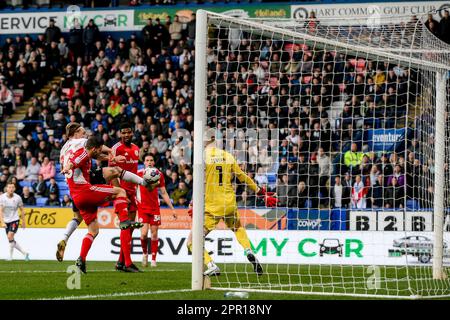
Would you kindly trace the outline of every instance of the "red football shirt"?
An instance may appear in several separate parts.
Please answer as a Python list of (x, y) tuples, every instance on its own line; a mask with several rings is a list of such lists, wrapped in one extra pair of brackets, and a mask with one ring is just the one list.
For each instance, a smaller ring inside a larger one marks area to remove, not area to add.
[[(165, 182), (163, 174), (158, 170), (160, 174), (160, 182), (159, 186), (151, 191), (144, 187), (139, 185), (137, 188), (137, 193), (136, 197), (138, 206), (138, 211), (142, 213), (149, 213), (155, 215), (160, 214), (160, 206), (158, 193), (158, 189), (165, 186)], [(144, 169), (138, 170), (138, 174), (141, 178), (144, 173)]]
[[(138, 169), (139, 153), (139, 147), (132, 143), (128, 146), (120, 141), (112, 147), (113, 156), (117, 156), (122, 155), (127, 159), (121, 163), (110, 163), (111, 166), (117, 166), (123, 169), (132, 173), (137, 174)], [(136, 186), (134, 183), (125, 181), (120, 181), (120, 186), (127, 191), (132, 193), (136, 192)]]
[(90, 181), (90, 176), (89, 172), (91, 168), (91, 160), (85, 148), (83, 146), (70, 156), (69, 160), (73, 165), (72, 169), (66, 176), (67, 181), (69, 188), (72, 197), (76, 197), (77, 193), (82, 190), (85, 190), (86, 188), (91, 186)]

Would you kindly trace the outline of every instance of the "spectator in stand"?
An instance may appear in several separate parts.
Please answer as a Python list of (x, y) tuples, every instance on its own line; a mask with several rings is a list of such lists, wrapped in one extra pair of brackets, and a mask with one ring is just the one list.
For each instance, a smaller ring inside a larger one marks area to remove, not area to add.
[(1, 116), (6, 119), (12, 114), (15, 109), (15, 104), (13, 92), (9, 89), (5, 80), (1, 80), (1, 77), (0, 79), (0, 107), (2, 108), (2, 112)]
[(441, 40), (449, 44), (450, 44), (450, 22), (449, 11), (447, 10), (445, 10), (442, 18), (439, 25), (440, 27), (440, 34)]
[(344, 155), (344, 163), (345, 165), (351, 173), (355, 170), (358, 171), (360, 165), (364, 154), (362, 152), (358, 152), (358, 147), (356, 143), (352, 143), (351, 145), (351, 149), (347, 151)]
[(362, 209), (366, 208), (366, 200), (367, 188), (365, 187), (360, 175), (357, 175), (355, 179), (354, 186), (353, 184), (351, 199), (352, 197), (352, 208), (355, 209)]
[(307, 208), (307, 202), (309, 199), (308, 189), (306, 186), (305, 182), (301, 181), (300, 181), (297, 188), (293, 188), (290, 190), (289, 199), (289, 207), (303, 209), (303, 208)]
[(29, 187), (24, 187), (23, 190), (22, 199), (24, 206), (32, 206), (36, 205), (36, 198), (35, 198), (33, 193), (31, 192)]
[(57, 195), (58, 194), (51, 192), (53, 193), (50, 193), (49, 197), (46, 201), (45, 205), (48, 206), (56, 206), (60, 207), (61, 205), (61, 203)]
[(46, 28), (45, 33), (45, 41), (47, 45), (51, 44), (53, 42), (58, 43), (60, 38), (61, 38), (61, 31), (59, 27), (55, 25), (55, 21), (52, 17), (49, 22), (49, 26)]
[(50, 161), (49, 157), (46, 156), (44, 159), (43, 163), (41, 165), (39, 172), (39, 174), (43, 176), (44, 180), (47, 181), (55, 177), (56, 173), (56, 171), (54, 163)]
[(100, 38), (100, 32), (98, 26), (95, 24), (93, 19), (90, 19), (87, 26), (85, 28), (83, 34), (83, 40), (85, 52), (85, 62), (91, 61), (94, 57), (95, 49), (95, 44)]
[(32, 184), (32, 187), (35, 193), (36, 197), (44, 197), (48, 196), (47, 189), (47, 185), (45, 181), (44, 180), (42, 175), (39, 175), (38, 177), (38, 181)]
[(74, 60), (76, 60), (80, 57), (84, 57), (83, 46), (83, 35), (84, 31), (82, 26), (77, 18), (73, 18), (70, 30), (69, 31), (69, 39), (68, 44), (69, 48), (72, 53)]
[(369, 208), (382, 208), (385, 206), (383, 205), (384, 199), (384, 178), (382, 174), (379, 174), (377, 177), (375, 182), (371, 187), (369, 191), (369, 197), (370, 201), (369, 204)]
[(178, 173), (176, 172), (171, 172), (170, 176), (170, 180), (167, 181), (169, 181), (166, 185), (166, 189), (168, 193), (169, 194), (171, 195), (174, 190), (178, 188), (179, 181), (178, 177)]
[(20, 181), (23, 181), (26, 177), (26, 172), (27, 168), (23, 165), (22, 160), (18, 159), (20, 160), (16, 161), (15, 168), (15, 174), (16, 178)]
[(401, 166), (399, 164), (395, 165), (394, 170), (391, 176), (388, 177), (387, 185), (390, 186), (393, 178), (396, 178), (398, 187), (399, 186), (404, 186), (405, 182), (405, 176), (402, 172)]
[(385, 208), (403, 208), (405, 199), (404, 198), (404, 187), (398, 185), (397, 178), (393, 177), (391, 180), (391, 183), (385, 190), (384, 196), (385, 200)]
[(329, 179), (332, 173), (332, 165), (330, 157), (327, 156), (323, 148), (319, 148), (317, 160), (319, 167), (319, 179), (320, 191), (322, 195), (320, 203), (326, 206), (328, 205), (329, 193), (327, 185)]
[(185, 206), (188, 196), (189, 191), (184, 181), (180, 181), (177, 188), (171, 193), (170, 197), (174, 206)]
[(63, 199), (61, 205), (63, 207), (73, 207), (73, 202), (69, 195), (65, 194), (63, 197)]
[(282, 174), (281, 179), (278, 179), (278, 184), (276, 188), (277, 199), (279, 200), (277, 204), (279, 208), (280, 207), (287, 207), (288, 205), (288, 201), (289, 197), (288, 196), (290, 187), (289, 186), (288, 181), (288, 177), (286, 174)]
[(47, 188), (47, 195), (48, 197), (51, 193), (55, 193), (59, 198), (60, 190), (59, 192), (59, 187), (56, 182), (55, 178), (51, 178), (50, 181), (50, 182)]
[(11, 151), (9, 147), (5, 147), (3, 150), (3, 152), (2, 156), (0, 160), (0, 165), (3, 167), (9, 168), (9, 167), (14, 165), (15, 161), (14, 157), (11, 153)]
[(182, 36), (182, 24), (179, 20), (179, 16), (175, 14), (174, 21), (170, 24), (169, 28), (170, 38), (175, 41), (177, 41), (181, 40)]
[(41, 176), (43, 175), (39, 175), (40, 170), (41, 166), (37, 160), (37, 158), (32, 156), (31, 161), (28, 165), (26, 171), (26, 176), (25, 180), (33, 183), (38, 181), (38, 175)]
[(334, 208), (347, 208), (348, 206), (348, 201), (346, 201), (346, 199), (350, 199), (350, 190), (342, 185), (340, 176), (336, 176), (335, 179), (335, 183), (333, 187), (331, 187), (331, 207)]

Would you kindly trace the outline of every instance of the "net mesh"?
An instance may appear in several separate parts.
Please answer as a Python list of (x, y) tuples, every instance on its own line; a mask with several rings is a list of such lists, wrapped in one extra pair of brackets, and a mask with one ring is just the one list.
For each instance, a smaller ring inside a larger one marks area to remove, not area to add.
[[(208, 101), (206, 105), (207, 127), (217, 129), (216, 146), (232, 154), (241, 169), (261, 187), (276, 193), (279, 200), (276, 208), (268, 208), (249, 186), (236, 177), (232, 178), (238, 209), (236, 214), (217, 212), (205, 246), (221, 270), (221, 275), (212, 279), (212, 287), (221, 289), (260, 290), (325, 294), (349, 294), (403, 296), (430, 296), (449, 295), (450, 289), (448, 280), (433, 280), (431, 264), (433, 247), (433, 208), (435, 160), (435, 117), (446, 117), (445, 141), (448, 141), (448, 114), (436, 114), (436, 73), (449, 71), (450, 47), (432, 35), (420, 19), (414, 18), (406, 23), (387, 18), (365, 21), (356, 27), (347, 20), (239, 20), (211, 13), (208, 18), (208, 30), (206, 84)], [(262, 264), (264, 275), (255, 275), (254, 264), (247, 262), (245, 237), (239, 231), (241, 226), (247, 230), (251, 250)], [(445, 207), (448, 199), (448, 143), (437, 150), (445, 154)], [(446, 257), (447, 245), (444, 240), (444, 269), (447, 269)], [(445, 76), (446, 95), (449, 102), (448, 80)], [(221, 194), (216, 194), (217, 202), (222, 202)], [(224, 222), (217, 223), (222, 216)]]

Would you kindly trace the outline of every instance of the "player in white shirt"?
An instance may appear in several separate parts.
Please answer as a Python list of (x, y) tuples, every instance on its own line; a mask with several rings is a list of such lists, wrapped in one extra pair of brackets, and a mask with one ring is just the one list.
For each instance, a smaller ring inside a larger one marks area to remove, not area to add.
[(25, 228), (25, 217), (22, 198), (15, 193), (15, 187), (14, 183), (8, 183), (6, 188), (6, 192), (0, 196), (0, 225), (6, 227), (6, 232), (10, 247), (10, 255), (8, 261), (11, 261), (13, 257), (13, 252), (15, 248), (24, 255), (26, 261), (29, 261), (29, 254), (21, 248), (19, 244), (15, 241), (14, 236), (18, 229), (19, 223), (19, 209), (21, 213), (22, 228)]

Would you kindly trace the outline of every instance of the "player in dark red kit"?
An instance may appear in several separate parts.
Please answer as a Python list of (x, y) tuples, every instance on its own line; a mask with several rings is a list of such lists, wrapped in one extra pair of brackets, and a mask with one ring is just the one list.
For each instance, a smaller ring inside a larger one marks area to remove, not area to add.
[[(148, 264), (148, 237), (149, 225), (151, 230), (151, 266), (156, 268), (156, 257), (158, 250), (159, 241), (158, 236), (158, 229), (161, 224), (160, 206), (158, 194), (158, 188), (164, 201), (171, 209), (174, 217), (176, 219), (177, 215), (165, 187), (164, 175), (160, 172), (160, 178), (159, 182), (148, 189), (137, 185), (137, 195), (138, 213), (139, 221), (144, 224), (141, 230), (141, 244), (143, 252), (143, 257), (142, 264), (145, 268)], [(146, 155), (144, 159), (144, 164), (145, 168), (154, 167), (155, 163), (154, 159), (152, 155)], [(142, 177), (144, 173), (145, 169), (143, 169), (138, 171), (138, 175)]]
[[(128, 216), (121, 215), (117, 207), (118, 201), (114, 201), (115, 212), (118, 213), (120, 221), (128, 220), (132, 222), (131, 228), (121, 230), (120, 234), (121, 246), (119, 257), (116, 267), (117, 270), (121, 271), (133, 264), (131, 258), (131, 246), (133, 229), (142, 227), (143, 224), (135, 221), (137, 208), (136, 199), (136, 183), (124, 181), (121, 176), (120, 178), (111, 181), (112, 185), (119, 186), (125, 190), (129, 201), (128, 206)], [(110, 162), (109, 166), (115, 166), (132, 173), (137, 174), (138, 170), (139, 152), (139, 147), (131, 142), (133, 137), (133, 132), (130, 124), (126, 122), (120, 124), (120, 130), (121, 140), (112, 147), (112, 154), (115, 156), (121, 156), (125, 157), (125, 161), (118, 163)]]

